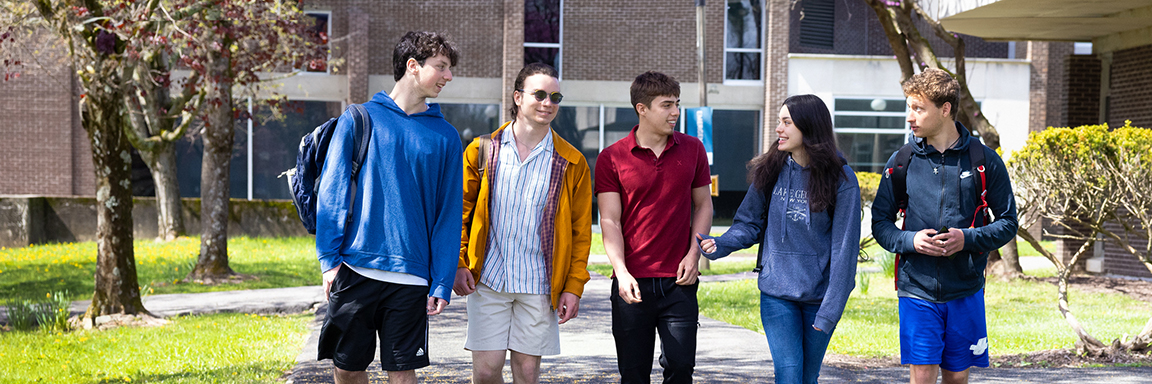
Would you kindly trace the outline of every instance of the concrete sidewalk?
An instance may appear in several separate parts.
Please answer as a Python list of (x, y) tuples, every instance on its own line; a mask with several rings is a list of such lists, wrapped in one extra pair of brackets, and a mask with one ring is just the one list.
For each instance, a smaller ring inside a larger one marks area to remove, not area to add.
[[(579, 317), (561, 326), (562, 355), (543, 358), (541, 383), (618, 383), (615, 344), (611, 334), (611, 312), (609, 300), (611, 281), (593, 273), (593, 280), (587, 284), (580, 308)], [(758, 383), (771, 382), (773, 375), (766, 339), (759, 333), (701, 316), (695, 381), (701, 383)], [(455, 297), (443, 314), (430, 318), (430, 346), (431, 366), (417, 371), (421, 381), (428, 383), (471, 383), (471, 353), (463, 349), (466, 328), (465, 297)], [(1122, 384), (1152, 382), (1152, 368), (1121, 368), (1010, 369), (1004, 368), (974, 369), (971, 383), (1099, 383)], [(332, 383), (332, 361), (316, 361), (316, 337), (325, 312), (321, 309), (312, 325), (313, 332), (300, 354), (288, 383)], [(824, 367), (819, 381), (827, 383), (895, 383), (908, 381), (907, 367), (855, 370)], [(385, 382), (378, 360), (368, 369), (372, 382)], [(658, 383), (662, 381), (662, 370), (654, 359), (652, 381)], [(506, 383), (511, 381), (510, 369), (504, 369)], [(660, 354), (657, 346), (655, 356)]]
[[(155, 315), (166, 316), (228, 312), (269, 314), (278, 313), (296, 313), (320, 306), (310, 327), (312, 331), (305, 345), (285, 345), (299, 353), (296, 365), (288, 378), (289, 383), (332, 383), (332, 361), (316, 361), (316, 339), (324, 315), (322, 287), (317, 286), (304, 287), (188, 294), (152, 295), (145, 298), (145, 306)], [(587, 284), (581, 303), (579, 317), (561, 326), (562, 355), (543, 358), (541, 383), (619, 383), (616, 365), (615, 343), (611, 335), (610, 280), (593, 273), (593, 280)], [(764, 336), (752, 331), (701, 316), (695, 381), (701, 383), (763, 383), (773, 380), (772, 363)], [(423, 383), (470, 383), (471, 354), (463, 349), (466, 329), (465, 297), (455, 297), (443, 314), (431, 318), (430, 351), (432, 366), (417, 371)], [(1113, 368), (1088, 368), (1028, 369), (1006, 368), (974, 369), (971, 383), (1034, 383), (1038, 384), (1089, 383), (1127, 384), (1152, 382), (1152, 368), (1117, 367)], [(907, 381), (907, 368), (851, 369), (824, 367), (821, 374), (821, 383), (894, 383)], [(373, 382), (385, 382), (377, 360), (368, 370)], [(707, 281), (715, 281), (755, 277), (749, 273), (737, 275), (707, 277)], [(652, 381), (662, 381), (662, 371), (654, 358)], [(73, 303), (72, 311), (82, 313), (89, 302), (81, 301)], [(505, 382), (511, 382), (510, 370), (505, 367)]]

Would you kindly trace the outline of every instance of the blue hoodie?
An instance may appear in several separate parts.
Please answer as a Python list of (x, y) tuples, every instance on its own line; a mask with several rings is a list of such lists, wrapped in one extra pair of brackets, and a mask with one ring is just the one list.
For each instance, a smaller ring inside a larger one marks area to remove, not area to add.
[(845, 177), (838, 186), (832, 217), (827, 209), (821, 212), (810, 212), (807, 193), (810, 170), (800, 166), (789, 158), (778, 177), (766, 215), (765, 210), (766, 201), (764, 193), (754, 185), (750, 187), (734, 218), (733, 224), (724, 235), (715, 239), (717, 248), (715, 252), (703, 256), (713, 260), (726, 256), (734, 251), (750, 247), (761, 240), (762, 229), (766, 229), (763, 241), (760, 245), (763, 251), (762, 269), (759, 275), (758, 288), (764, 294), (782, 299), (820, 305), (814, 325), (830, 335), (842, 315), (847, 300), (854, 287), (860, 237), (861, 207), (859, 185), (854, 173), (848, 165), (843, 166)]
[[(969, 229), (980, 201), (978, 196), (980, 177), (970, 164), (968, 146), (976, 141), (964, 126), (956, 121), (955, 125), (960, 134), (959, 145), (941, 152), (919, 137), (912, 140), (913, 152), (907, 171), (908, 204), (903, 231), (895, 223), (898, 209), (894, 200), (891, 181), (886, 172), (880, 183), (872, 208), (872, 232), (879, 245), (888, 250), (902, 255), (897, 270), (897, 288), (899, 297), (912, 297), (939, 303), (966, 297), (976, 293), (984, 287), (984, 274), (989, 252), (1002, 246), (1015, 236), (1018, 224), (1016, 206), (1008, 173), (1002, 159), (990, 148), (984, 147), (987, 185), (986, 199), (995, 220), (987, 225)], [(917, 231), (929, 228), (938, 230), (944, 226), (963, 229), (964, 249), (949, 257), (930, 256), (916, 253), (913, 240)], [(884, 168), (893, 168), (895, 161), (895, 152)]]
[[(443, 117), (438, 104), (430, 104), (428, 110), (408, 116), (385, 92), (379, 92), (365, 106), (372, 120), (372, 133), (366, 158), (358, 177), (356, 190), (351, 190), (350, 176), (353, 151), (352, 114), (348, 112), (341, 116), (331, 141), (318, 189), (316, 248), (323, 272), (344, 264), (414, 275), (429, 280), (429, 295), (449, 301), (458, 258), (462, 208), (462, 148), (458, 133)], [(352, 213), (351, 227), (345, 230), (345, 220), (350, 209)]]

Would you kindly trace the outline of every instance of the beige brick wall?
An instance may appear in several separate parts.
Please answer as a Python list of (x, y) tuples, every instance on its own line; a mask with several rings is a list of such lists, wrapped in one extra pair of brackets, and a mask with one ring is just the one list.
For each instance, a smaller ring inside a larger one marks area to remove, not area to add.
[(392, 75), (392, 52), (397, 41), (407, 32), (413, 30), (426, 30), (448, 33), (462, 54), (458, 66), (452, 70), (455, 76), (497, 78), (501, 74), (502, 0), (438, 0), (424, 1), (394, 0), (304, 0), (305, 10), (321, 10), (332, 11), (332, 36), (335, 57), (343, 57), (347, 47), (345, 41), (349, 33), (349, 9), (355, 7), (363, 10), (369, 16), (368, 37), (368, 70), (371, 75)]
[[(564, 8), (563, 76), (566, 80), (631, 81), (638, 75), (649, 70), (659, 71), (674, 77), (681, 82), (697, 82), (696, 11), (693, 1), (662, 2), (658, 3), (617, 0), (565, 0)], [(709, 83), (722, 82), (724, 16), (724, 2), (712, 0), (706, 4), (706, 78)]]

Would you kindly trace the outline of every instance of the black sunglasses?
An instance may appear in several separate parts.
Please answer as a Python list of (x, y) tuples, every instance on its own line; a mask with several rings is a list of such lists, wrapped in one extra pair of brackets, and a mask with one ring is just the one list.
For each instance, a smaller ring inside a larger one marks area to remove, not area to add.
[[(535, 98), (536, 100), (541, 102), (545, 100), (545, 98), (550, 98), (553, 103), (558, 104), (562, 101), (563, 95), (559, 92), (554, 92), (550, 93), (550, 94), (543, 90), (537, 90), (531, 93)], [(518, 92), (528, 93), (523, 89), (517, 89)]]

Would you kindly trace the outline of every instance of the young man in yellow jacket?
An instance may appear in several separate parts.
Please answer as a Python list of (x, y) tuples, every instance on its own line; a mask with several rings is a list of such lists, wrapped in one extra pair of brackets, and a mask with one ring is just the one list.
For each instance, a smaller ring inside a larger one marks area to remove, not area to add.
[(468, 328), (465, 348), (473, 352), (473, 383), (502, 383), (502, 371), (507, 353), (511, 351), (512, 371), (515, 383), (538, 383), (541, 355), (559, 355), (559, 325), (577, 316), (584, 285), (589, 279), (587, 264), (591, 233), (592, 181), (587, 161), (577, 149), (557, 135), (550, 127), (562, 100), (556, 70), (539, 63), (526, 66), (518, 75), (513, 92), (512, 120), (493, 133), (490, 140), (474, 140), (464, 152), (463, 225), (459, 263), (453, 291), (460, 295), (467, 295)]

